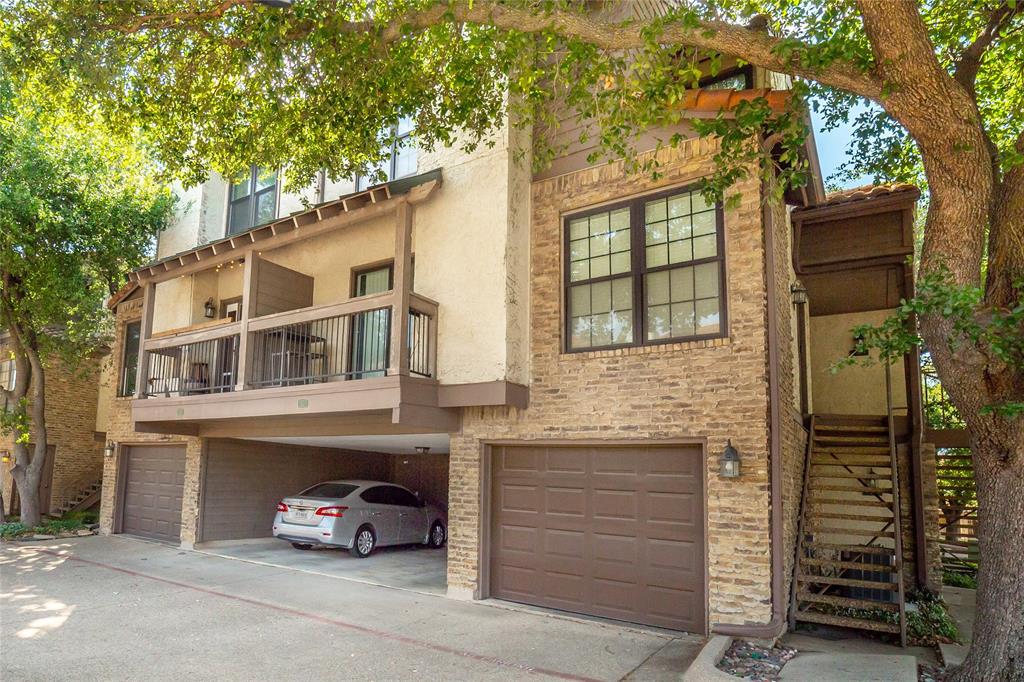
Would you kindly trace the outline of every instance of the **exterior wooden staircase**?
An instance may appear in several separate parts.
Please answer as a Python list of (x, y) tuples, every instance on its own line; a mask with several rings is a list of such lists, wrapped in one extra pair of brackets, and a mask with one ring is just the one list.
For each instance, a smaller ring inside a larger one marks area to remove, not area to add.
[(790, 615), (790, 628), (800, 621), (897, 634), (903, 647), (907, 645), (898, 477), (895, 437), (891, 414), (887, 417), (811, 416)]
[(89, 508), (99, 501), (102, 490), (102, 479), (98, 479), (86, 485), (77, 493), (75, 497), (70, 499), (58, 508), (51, 510), (50, 516), (59, 518), (71, 512)]

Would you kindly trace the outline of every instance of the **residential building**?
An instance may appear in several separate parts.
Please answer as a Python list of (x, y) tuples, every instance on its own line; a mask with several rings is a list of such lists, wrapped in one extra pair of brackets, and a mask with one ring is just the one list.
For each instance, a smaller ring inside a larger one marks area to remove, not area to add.
[[(50, 516), (60, 516), (67, 511), (95, 506), (99, 500), (103, 469), (104, 435), (98, 424), (106, 421), (97, 409), (108, 402), (100, 398), (101, 392), (99, 377), (102, 359), (93, 357), (78, 368), (70, 368), (57, 358), (52, 358), (46, 369), (46, 387), (45, 391), (48, 445), (39, 487), (41, 513)], [(12, 474), (15, 433), (0, 434), (0, 454), (3, 458), (0, 468), (0, 487), (5, 515), (17, 515), (20, 510), (20, 496)], [(8, 338), (4, 330), (0, 330), (0, 386), (12, 387), (17, 373)], [(0, 400), (0, 410), (9, 408)]]
[[(756, 175), (737, 183), (737, 203), (710, 205), (699, 191), (699, 181), (713, 172), (718, 145), (684, 125), (644, 136), (651, 149), (676, 131), (689, 139), (658, 151), (659, 178), (628, 173), (621, 163), (592, 165), (578, 143), (538, 174), (517, 159), (542, 132), (506, 125), (492, 146), (467, 154), (454, 147), (414, 154), (394, 146), (386, 184), (322, 181), (301, 196), (282, 192), (280, 174), (256, 168), (233, 184), (216, 177), (188, 191), (176, 226), (161, 237), (158, 256), (109, 302), (118, 319), (106, 433), (116, 446), (104, 469), (101, 528), (193, 547), (198, 544), (269, 536), (276, 502), (308, 485), (330, 478), (389, 479), (448, 508), (447, 595), (462, 599), (495, 598), (698, 633), (716, 631), (768, 637), (783, 631), (790, 613), (809, 612), (808, 601), (790, 605), (798, 538), (814, 533), (802, 501), (813, 479), (848, 471), (854, 484), (834, 491), (841, 510), (881, 500), (889, 520), (835, 519), (848, 536), (831, 544), (855, 547), (864, 541), (859, 523), (873, 523), (890, 558), (871, 571), (902, 573), (905, 582), (928, 581), (924, 537), (928, 508), (920, 463), (924, 447), (914, 357), (892, 371), (889, 391), (881, 365), (830, 375), (826, 365), (850, 353), (853, 324), (881, 319), (911, 288), (909, 218), (917, 195), (903, 187), (877, 194), (826, 196), (819, 178), (780, 199)], [(710, 82), (686, 104), (694, 111), (715, 112), (763, 92), (716, 90)], [(798, 592), (804, 597), (813, 562), (866, 563), (846, 555), (824, 559), (802, 545)], [(732, 87), (780, 85), (775, 76), (750, 69), (726, 73)], [(840, 460), (813, 475), (804, 463), (869, 447), (866, 465)], [(890, 487), (881, 442), (904, 470), (902, 508)], [(804, 152), (817, 174), (813, 137)], [(892, 529), (893, 508), (901, 511), (900, 533)]]

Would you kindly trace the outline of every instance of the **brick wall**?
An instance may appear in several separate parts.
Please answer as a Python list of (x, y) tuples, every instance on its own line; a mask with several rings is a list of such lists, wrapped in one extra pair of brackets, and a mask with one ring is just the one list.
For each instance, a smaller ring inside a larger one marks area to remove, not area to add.
[[(707, 140), (694, 140), (675, 150), (660, 152), (665, 163), (661, 179), (625, 175), (620, 164), (601, 166), (534, 183), (531, 234), (531, 387), (529, 408), (473, 408), (464, 410), (462, 431), (451, 439), (449, 590), (454, 597), (479, 593), (481, 492), (481, 459), (486, 441), (493, 439), (658, 439), (700, 437), (707, 438), (707, 508), (710, 623), (761, 623), (771, 618), (768, 475), (768, 397), (765, 315), (765, 278), (760, 185), (755, 178), (734, 188), (742, 195), (738, 206), (725, 211), (729, 337), (717, 340), (569, 354), (562, 354), (561, 214), (653, 190), (692, 183), (712, 171), (715, 146)], [(729, 437), (742, 454), (744, 474), (739, 480), (722, 480), (717, 474), (717, 460)]]
[[(118, 397), (114, 395), (108, 413), (107, 438), (118, 444), (114, 457), (104, 458), (102, 498), (99, 523), (102, 534), (113, 532), (118, 473), (126, 445), (151, 443), (180, 443), (186, 445), (185, 487), (183, 500), (182, 543), (190, 544), (196, 541), (198, 514), (198, 490), (201, 471), (202, 449), (202, 439), (171, 435), (138, 433), (134, 431), (131, 418), (131, 397)], [(141, 319), (142, 300), (138, 298), (122, 302), (117, 308), (114, 343), (111, 354), (112, 361), (104, 371), (112, 373), (106, 378), (114, 380), (113, 385), (118, 385), (116, 378), (120, 376), (123, 353), (124, 331), (126, 323)]]
[(795, 321), (796, 311), (792, 301), (791, 286), (796, 280), (792, 262), (792, 230), (787, 207), (781, 202), (769, 202), (773, 232), (774, 259), (773, 288), (775, 304), (775, 317), (778, 372), (780, 440), (782, 467), (781, 487), (783, 526), (783, 546), (773, 549), (784, 553), (784, 567), (785, 603), (788, 608), (793, 579), (793, 565), (795, 560), (798, 524), (803, 488), (803, 478), (808, 434), (804, 428), (802, 415), (799, 409), (798, 380), (799, 365)]
[[(47, 441), (55, 448), (50, 507), (54, 512), (63, 504), (75, 498), (86, 486), (99, 478), (102, 470), (103, 443), (96, 438), (96, 409), (99, 387), (98, 380), (101, 362), (99, 358), (89, 359), (73, 370), (58, 359), (52, 358), (45, 369)], [(13, 479), (9, 471), (14, 461), (1, 467), (0, 484), (2, 488), (5, 512), (11, 510)], [(0, 451), (12, 451), (14, 438), (13, 434), (0, 437)], [(0, 357), (7, 358), (7, 350), (0, 350)]]

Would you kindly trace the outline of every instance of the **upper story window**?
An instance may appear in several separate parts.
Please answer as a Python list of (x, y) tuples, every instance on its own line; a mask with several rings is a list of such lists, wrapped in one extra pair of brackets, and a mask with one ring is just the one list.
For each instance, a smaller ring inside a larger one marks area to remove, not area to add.
[(13, 357), (4, 360), (0, 360), (0, 386), (12, 391), (16, 380), (17, 372), (16, 363)]
[(753, 88), (753, 72), (751, 67), (739, 67), (724, 71), (716, 75), (701, 79), (700, 83), (700, 87), (704, 89), (715, 90), (741, 90)]
[(141, 321), (136, 321), (125, 324), (124, 334), (121, 370), (119, 378), (117, 395), (121, 397), (134, 395), (136, 390), (136, 382), (138, 363), (139, 348), (141, 340)]
[(388, 155), (380, 163), (372, 167), (366, 175), (359, 175), (356, 179), (356, 190), (361, 191), (380, 182), (376, 177), (375, 171), (381, 171), (388, 181), (416, 174), (417, 160), (416, 150), (411, 135), (414, 128), (414, 120), (410, 117), (402, 117), (392, 129), (391, 141), (382, 149), (382, 153)]
[(278, 173), (274, 170), (252, 166), (249, 170), (239, 175), (230, 183), (227, 234), (234, 234), (246, 231), (255, 226), (271, 221), (276, 217)]
[(722, 336), (726, 333), (724, 237), (722, 206), (708, 204), (698, 190), (676, 189), (565, 218), (565, 258), (566, 351), (643, 345)]

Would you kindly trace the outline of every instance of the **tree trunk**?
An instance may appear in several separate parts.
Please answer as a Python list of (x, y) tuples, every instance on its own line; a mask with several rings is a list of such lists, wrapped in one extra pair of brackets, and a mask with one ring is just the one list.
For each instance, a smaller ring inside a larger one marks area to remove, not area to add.
[[(23, 466), (16, 464), (11, 470), (11, 474), (19, 492), (20, 502), (20, 522), (29, 528), (41, 525), (41, 514), (39, 488), (42, 472), (42, 466)], [(14, 449), (16, 462), (28, 461), (28, 445), (16, 442)], [(40, 456), (36, 452), (35, 457)], [(45, 461), (45, 450), (43, 456)]]
[[(976, 483), (980, 510), (977, 531), (981, 559), (979, 568), (977, 596), (977, 619), (969, 654), (963, 665), (957, 670), (953, 679), (959, 681), (1024, 682), (1024, 575), (1021, 570), (1021, 561), (1024, 556), (1024, 435), (1024, 429), (1017, 428), (1001, 433), (992, 433), (993, 439), (974, 439)], [(1007, 435), (1013, 439), (1006, 443)]]

